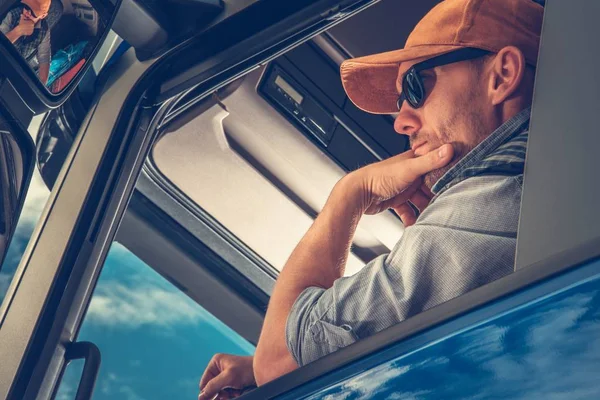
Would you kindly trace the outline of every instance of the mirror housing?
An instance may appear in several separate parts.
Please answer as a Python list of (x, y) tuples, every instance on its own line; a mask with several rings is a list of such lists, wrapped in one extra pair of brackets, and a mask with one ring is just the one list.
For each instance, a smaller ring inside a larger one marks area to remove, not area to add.
[[(19, 94), (23, 101), (34, 114), (59, 106), (66, 100), (89, 68), (111, 27), (120, 4), (120, 0), (114, 5), (110, 0), (8, 0), (7, 5), (0, 8), (0, 57), (3, 61), (0, 65), (0, 76), (6, 77)], [(42, 84), (40, 77), (46, 81), (46, 85)]]

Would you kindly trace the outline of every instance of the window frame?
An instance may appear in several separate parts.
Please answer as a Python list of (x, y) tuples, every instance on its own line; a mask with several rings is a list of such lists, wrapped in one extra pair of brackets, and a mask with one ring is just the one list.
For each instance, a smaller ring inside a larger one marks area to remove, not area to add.
[[(200, 305), (251, 343), (256, 346), (269, 297), (268, 293), (263, 292), (244, 276), (220, 253), (198, 239), (196, 234), (172, 219), (170, 215), (139, 191), (139, 181), (115, 239), (144, 262)], [(179, 268), (180, 263), (190, 266), (184, 275), (181, 271), (186, 268)], [(168, 249), (153, 250), (165, 242)], [(227, 301), (211, 301), (214, 299), (227, 299)]]
[(207, 246), (221, 257), (226, 260), (229, 265), (267, 296), (271, 295), (278, 272), (267, 261), (234, 235), (230, 231), (204, 210), (192, 201), (162, 175), (149, 157), (145, 163), (143, 172), (138, 183), (138, 190), (169, 215), (183, 228), (192, 234), (200, 242)]

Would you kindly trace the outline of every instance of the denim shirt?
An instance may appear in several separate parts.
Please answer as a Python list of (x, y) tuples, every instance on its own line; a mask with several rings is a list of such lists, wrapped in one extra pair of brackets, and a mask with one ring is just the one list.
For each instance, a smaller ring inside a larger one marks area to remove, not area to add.
[(301, 366), (400, 322), (414, 315), (513, 272), (525, 156), (530, 112), (528, 107), (503, 124), (442, 176), (431, 189), (435, 196), (414, 225), (406, 229), (391, 253), (377, 257), (353, 276), (340, 278), (328, 289), (309, 287), (300, 294), (293, 306), (286, 323), (286, 338), (288, 349), (297, 363)]

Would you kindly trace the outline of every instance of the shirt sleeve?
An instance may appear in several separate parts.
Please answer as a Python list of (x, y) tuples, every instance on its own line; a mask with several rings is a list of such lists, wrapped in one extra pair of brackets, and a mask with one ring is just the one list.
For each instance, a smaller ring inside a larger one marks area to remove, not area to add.
[(330, 289), (309, 287), (300, 294), (291, 310), (286, 323), (286, 338), (288, 349), (300, 367), (330, 353), (400, 322), (409, 317), (513, 272), (520, 197), (520, 187), (514, 177), (488, 178), (486, 183), (477, 188), (478, 178), (472, 178), (450, 189), (424, 212), (415, 225), (408, 228), (390, 254), (376, 257), (354, 276), (339, 278)]
[(14, 13), (12, 12), (8, 12), (7, 14), (0, 24), (0, 32), (5, 35), (12, 30), (12, 26), (14, 22)]
[(47, 30), (43, 38), (38, 47), (37, 57), (39, 65), (45, 64), (49, 64), (51, 60), (50, 36), (50, 30)]

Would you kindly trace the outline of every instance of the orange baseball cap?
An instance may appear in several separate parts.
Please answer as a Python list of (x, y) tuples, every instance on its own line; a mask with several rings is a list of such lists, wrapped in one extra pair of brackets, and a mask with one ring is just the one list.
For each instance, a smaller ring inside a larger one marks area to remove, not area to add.
[(351, 59), (343, 62), (340, 69), (343, 86), (348, 96), (357, 107), (367, 112), (377, 114), (385, 114), (397, 112), (398, 93), (396, 86), (400, 64), (404, 62), (430, 58), (462, 48), (471, 47), (497, 52), (509, 45), (518, 47), (524, 54), (527, 63), (536, 66), (543, 15), (543, 7), (532, 0), (445, 0), (433, 8), (417, 25), (408, 38), (404, 49)]

